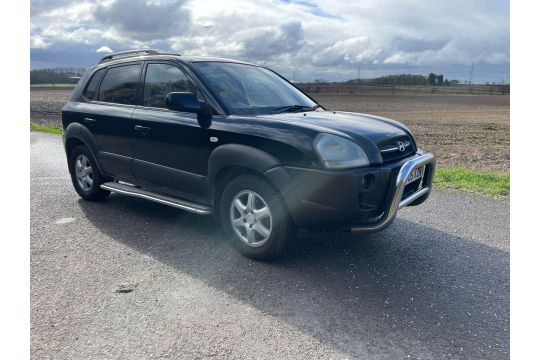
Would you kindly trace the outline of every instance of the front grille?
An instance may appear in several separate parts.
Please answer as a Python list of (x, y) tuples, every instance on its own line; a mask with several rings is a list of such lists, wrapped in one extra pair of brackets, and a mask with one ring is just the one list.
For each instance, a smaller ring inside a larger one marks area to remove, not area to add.
[(379, 145), (379, 150), (384, 163), (399, 160), (406, 157), (412, 155), (415, 151), (413, 142), (405, 137), (399, 138), (385, 141)]

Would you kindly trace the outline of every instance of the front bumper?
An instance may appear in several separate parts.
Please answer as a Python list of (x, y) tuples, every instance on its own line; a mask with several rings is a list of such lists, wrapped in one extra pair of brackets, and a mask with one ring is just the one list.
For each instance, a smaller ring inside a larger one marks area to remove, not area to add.
[[(409, 205), (417, 205), (423, 202), (428, 198), (431, 191), (436, 162), (434, 157), (430, 152), (406, 161), (401, 167), (395, 180), (394, 186), (390, 189), (392, 193), (388, 207), (381, 217), (373, 222), (366, 223), (352, 226), (350, 231), (367, 232), (374, 232), (379, 231), (387, 227), (394, 219), (398, 210)], [(406, 181), (413, 170), (425, 166), (424, 174), (419, 187), (414, 191), (404, 196), (404, 192), (406, 185)]]
[[(375, 232), (386, 228), (394, 219), (398, 210), (406, 206), (418, 205), (426, 200), (430, 194), (436, 163), (433, 154), (426, 153), (381, 166), (340, 171), (333, 171), (287, 167), (278, 167), (265, 172), (282, 193), (294, 221), (299, 227), (316, 228), (347, 228), (353, 231), (364, 232)], [(406, 186), (406, 180), (414, 169), (422, 166), (426, 167), (422, 178)]]

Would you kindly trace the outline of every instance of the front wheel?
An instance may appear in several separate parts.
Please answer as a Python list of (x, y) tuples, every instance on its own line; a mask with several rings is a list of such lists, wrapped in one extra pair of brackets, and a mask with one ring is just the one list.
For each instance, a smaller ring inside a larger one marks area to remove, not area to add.
[(108, 196), (110, 192), (99, 187), (105, 181), (103, 177), (99, 172), (97, 165), (91, 153), (85, 146), (79, 145), (73, 149), (69, 157), (69, 168), (73, 185), (79, 195), (86, 200), (94, 201), (103, 199)]
[(290, 218), (286, 205), (278, 192), (264, 179), (251, 175), (240, 175), (227, 184), (222, 193), (220, 204), (220, 218), (222, 226), (231, 240), (233, 246), (242, 254), (247, 257), (262, 260), (273, 258), (281, 254), (294, 235), (294, 227)]

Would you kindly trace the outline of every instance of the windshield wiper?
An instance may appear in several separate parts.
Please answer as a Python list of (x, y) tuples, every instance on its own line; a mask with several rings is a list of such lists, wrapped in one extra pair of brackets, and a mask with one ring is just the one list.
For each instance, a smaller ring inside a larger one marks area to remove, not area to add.
[(277, 107), (272, 110), (273, 113), (292, 112), (293, 112), (313, 111), (320, 107), (318, 104), (312, 107), (308, 106), (299, 105), (295, 104), (297, 105), (289, 105), (285, 106)]

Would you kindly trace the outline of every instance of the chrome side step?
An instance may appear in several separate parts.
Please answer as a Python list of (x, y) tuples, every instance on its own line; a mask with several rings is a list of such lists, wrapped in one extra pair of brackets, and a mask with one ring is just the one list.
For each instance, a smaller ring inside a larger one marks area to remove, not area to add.
[(124, 195), (132, 196), (141, 198), (159, 203), (180, 209), (201, 215), (208, 215), (212, 214), (212, 208), (202, 205), (160, 194), (155, 193), (133, 186), (124, 183), (112, 182), (108, 182), (100, 185), (101, 188), (107, 190)]

